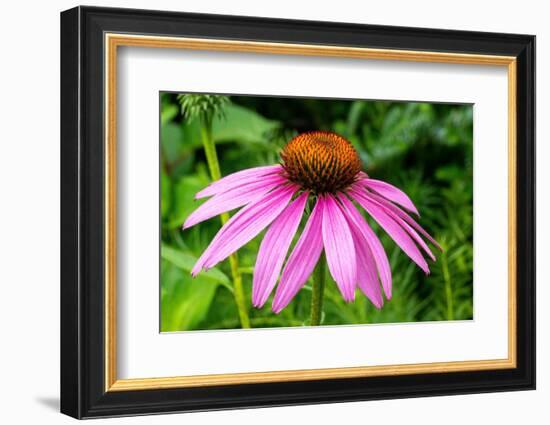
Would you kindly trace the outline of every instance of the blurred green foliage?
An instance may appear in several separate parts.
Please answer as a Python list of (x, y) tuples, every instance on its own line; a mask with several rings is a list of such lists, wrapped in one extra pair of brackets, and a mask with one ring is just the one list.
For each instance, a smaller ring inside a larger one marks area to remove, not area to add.
[[(346, 304), (328, 275), (322, 325), (429, 321), (471, 319), (473, 315), (473, 197), (472, 106), (466, 105), (354, 100), (356, 101), (272, 97), (232, 96), (220, 103), (223, 110), (212, 117), (212, 136), (216, 144), (223, 175), (250, 167), (278, 163), (280, 150), (291, 137), (303, 131), (316, 130), (335, 131), (351, 141), (361, 156), (365, 170), (371, 177), (384, 180), (403, 189), (415, 203), (421, 215), (420, 224), (429, 231), (444, 248), (443, 252), (434, 250), (438, 261), (430, 264), (431, 274), (426, 277), (373, 221), (367, 218), (381, 239), (390, 260), (393, 274), (393, 297), (379, 311), (358, 291), (355, 303)], [(181, 226), (185, 219), (200, 203), (193, 196), (210, 182), (200, 136), (201, 120), (191, 114), (182, 114), (176, 93), (161, 93), (161, 331), (238, 328), (240, 324), (232, 292), (231, 275), (227, 261), (193, 279), (190, 275), (190, 269), (220, 227), (219, 219), (214, 218), (182, 232)], [(261, 309), (252, 309), (250, 299), (253, 268), (261, 239), (261, 235), (238, 251), (252, 327), (276, 327), (303, 326), (309, 317), (311, 282), (307, 284), (278, 316), (270, 311), (270, 301)]]

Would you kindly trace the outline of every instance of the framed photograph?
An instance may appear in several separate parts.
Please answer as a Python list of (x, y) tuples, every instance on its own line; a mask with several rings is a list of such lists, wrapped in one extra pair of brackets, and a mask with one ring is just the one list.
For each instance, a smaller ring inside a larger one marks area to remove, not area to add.
[(61, 412), (81, 418), (533, 389), (535, 385), (535, 97), (535, 36), (86, 7), (78, 7), (61, 13), (61, 222)]

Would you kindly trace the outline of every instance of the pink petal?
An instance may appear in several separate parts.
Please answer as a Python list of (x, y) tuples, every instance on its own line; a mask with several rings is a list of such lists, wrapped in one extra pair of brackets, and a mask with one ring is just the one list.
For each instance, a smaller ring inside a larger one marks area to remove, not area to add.
[(282, 172), (282, 165), (272, 165), (270, 166), (266, 166), (251, 168), (230, 174), (212, 183), (204, 189), (196, 194), (194, 198), (199, 199), (205, 197), (210, 196), (247, 184), (257, 182), (267, 175), (269, 175)]
[(391, 268), (385, 251), (379, 239), (363, 217), (351, 201), (343, 194), (339, 194), (338, 197), (342, 204), (349, 222), (350, 221), (360, 230), (368, 244), (378, 270), (379, 277), (383, 287), (387, 299), (391, 299), (392, 295), (392, 277)]
[(357, 282), (359, 287), (376, 308), (381, 308), (383, 305), (383, 299), (379, 282), (376, 265), (373, 256), (366, 239), (358, 227), (353, 222), (353, 220), (349, 220), (357, 256)]
[(429, 269), (427, 264), (421, 253), (411, 238), (403, 228), (392, 218), (386, 213), (382, 207), (371, 200), (363, 194), (360, 188), (355, 188), (352, 186), (350, 193), (353, 199), (359, 203), (378, 223), (392, 238), (401, 249), (427, 274), (429, 274)]
[(294, 185), (278, 187), (268, 194), (245, 207), (236, 214), (221, 228), (197, 262), (192, 271), (192, 276), (198, 274), (202, 268), (208, 269), (226, 258), (242, 246), (247, 243), (256, 236), (276, 218), (285, 208), (298, 188)]
[(393, 210), (382, 203), (373, 198), (373, 194), (369, 194), (368, 192), (364, 192), (365, 196), (368, 198), (374, 203), (383, 209), (385, 213), (398, 223), (401, 227), (405, 229), (412, 238), (424, 251), (433, 261), (435, 261), (435, 257), (429, 248), (424, 241), (408, 223), (395, 213), (394, 214)]
[(406, 222), (417, 231), (419, 232), (434, 245), (440, 250), (442, 250), (442, 248), (433, 237), (426, 232), (420, 225), (405, 212), (395, 205), (386, 199), (371, 192), (367, 192), (368, 197), (377, 201), (381, 204), (387, 209), (389, 209), (396, 215), (402, 220)]
[(290, 256), (283, 270), (281, 277), (272, 305), (272, 310), (276, 313), (278, 313), (289, 304), (292, 299), (303, 286), (313, 271), (319, 259), (323, 248), (322, 231), (322, 218), (323, 214), (321, 202), (318, 200), (312, 211), (303, 231)]
[(263, 238), (257, 257), (253, 278), (252, 304), (256, 307), (262, 307), (266, 302), (276, 283), (289, 247), (300, 223), (309, 193), (305, 191), (283, 211), (273, 222)]
[(354, 300), (355, 294), (356, 272), (356, 259), (354, 243), (350, 229), (346, 219), (341, 209), (333, 195), (329, 194), (322, 197), (320, 201), (324, 201), (323, 214), (323, 221), (322, 232), (328, 267), (345, 301), (349, 302)]
[(358, 181), (363, 185), (376, 192), (380, 195), (393, 202), (403, 207), (419, 216), (419, 214), (415, 206), (408, 196), (401, 190), (394, 186), (388, 183), (378, 180), (368, 178)]
[(222, 213), (229, 211), (247, 204), (259, 197), (263, 196), (277, 186), (286, 182), (285, 178), (279, 175), (267, 176), (255, 183), (233, 188), (225, 192), (221, 192), (208, 200), (188, 216), (183, 226), (184, 229), (188, 228)]

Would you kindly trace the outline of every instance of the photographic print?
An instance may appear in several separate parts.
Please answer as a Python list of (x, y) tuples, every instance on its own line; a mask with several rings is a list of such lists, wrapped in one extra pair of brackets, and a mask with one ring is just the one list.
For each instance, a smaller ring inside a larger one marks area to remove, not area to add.
[(472, 105), (456, 104), (252, 96), (164, 92), (160, 94), (161, 190), (161, 332), (203, 330), (464, 320), (473, 319), (473, 220)]

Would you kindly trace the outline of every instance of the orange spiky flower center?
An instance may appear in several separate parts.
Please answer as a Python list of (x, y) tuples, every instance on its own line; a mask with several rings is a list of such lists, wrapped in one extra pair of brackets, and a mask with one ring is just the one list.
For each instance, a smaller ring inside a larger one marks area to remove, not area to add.
[(334, 193), (347, 187), (355, 181), (357, 175), (361, 170), (361, 161), (356, 151), (349, 141), (334, 132), (315, 131), (300, 134), (288, 142), (281, 152), (282, 164), (289, 180), (299, 185), (303, 188), (318, 194), (323, 193)]

